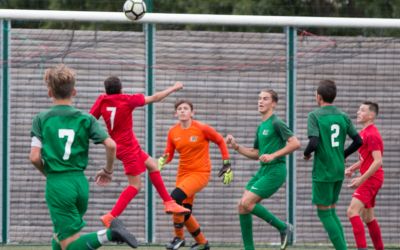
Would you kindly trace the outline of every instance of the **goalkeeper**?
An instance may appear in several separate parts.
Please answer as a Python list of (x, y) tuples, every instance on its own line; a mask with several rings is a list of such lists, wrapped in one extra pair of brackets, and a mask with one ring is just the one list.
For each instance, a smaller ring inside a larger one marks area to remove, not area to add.
[[(176, 182), (176, 188), (172, 191), (171, 196), (179, 204), (181, 204), (192, 211), (192, 207), (196, 193), (197, 193), (207, 186), (210, 177), (211, 169), (211, 163), (209, 153), (209, 143), (210, 141), (218, 145), (223, 159), (223, 165), (218, 175), (222, 180), (224, 184), (228, 184), (232, 181), (233, 175), (230, 165), (229, 154), (228, 149), (223, 137), (214, 129), (208, 125), (200, 122), (193, 119), (193, 104), (187, 100), (180, 100), (175, 105), (175, 116), (178, 118), (179, 122), (171, 128), (168, 134), (167, 143), (164, 155), (159, 158), (159, 168), (162, 169), (166, 163), (170, 162), (173, 158), (176, 149), (180, 156)], [(200, 228), (199, 224), (195, 217), (191, 213), (187, 215), (173, 215), (173, 220), (175, 236), (171, 242), (165, 246), (167, 250), (175, 250), (185, 245), (184, 234), (184, 225), (196, 241), (196, 243), (190, 247), (194, 250), (210, 249), (209, 244)]]
[(284, 183), (286, 179), (286, 171), (285, 156), (291, 153), (300, 147), (300, 143), (286, 124), (275, 115), (274, 111), (278, 101), (278, 96), (276, 92), (272, 90), (262, 90), (259, 95), (258, 102), (258, 110), (261, 114), (262, 122), (258, 127), (254, 144), (252, 148), (245, 147), (238, 144), (232, 135), (227, 136), (227, 144), (239, 153), (251, 159), (260, 160), (260, 167), (258, 171), (250, 180), (247, 184), (244, 192), (238, 206), (240, 223), (243, 241), (245, 250), (254, 250), (254, 243), (252, 233), (252, 214), (264, 220), (280, 232), (281, 244), (280, 249), (285, 250), (293, 234), (293, 226), (281, 220), (260, 204), (261, 200), (271, 197)]

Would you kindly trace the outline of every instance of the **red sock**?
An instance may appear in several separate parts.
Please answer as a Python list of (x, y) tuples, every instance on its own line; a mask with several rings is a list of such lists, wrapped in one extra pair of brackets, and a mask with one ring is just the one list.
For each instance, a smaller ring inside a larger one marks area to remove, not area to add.
[(156, 189), (163, 201), (168, 201), (172, 200), (172, 199), (167, 190), (165, 186), (161, 176), (160, 171), (156, 171), (149, 173), (149, 176), (151, 181), (153, 185)]
[(369, 233), (371, 237), (373, 244), (376, 250), (383, 250), (384, 248), (383, 239), (382, 241), (381, 231), (378, 223), (376, 219), (375, 219), (368, 223), (367, 224), (369, 231)]
[(360, 216), (359, 215), (355, 215), (357, 216), (354, 216), (349, 219), (351, 223), (353, 230), (353, 232), (356, 243), (357, 248), (367, 248), (364, 225), (362, 220)]
[(115, 217), (118, 217), (125, 209), (131, 200), (137, 195), (138, 191), (134, 186), (128, 186), (122, 191), (116, 203), (110, 213)]

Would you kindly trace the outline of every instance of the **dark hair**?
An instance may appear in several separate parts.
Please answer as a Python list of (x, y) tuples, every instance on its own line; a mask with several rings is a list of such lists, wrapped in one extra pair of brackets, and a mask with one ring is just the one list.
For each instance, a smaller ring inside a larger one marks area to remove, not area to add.
[(55, 99), (65, 99), (71, 97), (75, 86), (75, 72), (70, 68), (63, 64), (60, 64), (53, 67), (49, 68), (45, 71), (44, 79), (48, 87), (53, 95)]
[(270, 94), (272, 99), (275, 103), (278, 103), (278, 99), (279, 100), (277, 92), (271, 89), (265, 89), (261, 90), (261, 92), (265, 92)]
[(379, 105), (377, 103), (370, 101), (367, 101), (363, 102), (363, 104), (368, 106), (369, 110), (375, 113), (376, 117), (378, 115), (379, 111)]
[(333, 102), (336, 96), (337, 91), (335, 83), (333, 80), (321, 80), (319, 83), (318, 89), (317, 90), (317, 94), (321, 96), (324, 102), (330, 103), (334, 103)]
[(121, 82), (119, 78), (115, 76), (110, 76), (104, 81), (104, 85), (106, 93), (110, 95), (115, 94), (120, 94), (121, 92), (122, 86)]
[(179, 100), (175, 103), (174, 107), (176, 111), (179, 105), (180, 106), (181, 104), (185, 104), (184, 103), (189, 105), (191, 109), (192, 112), (193, 110), (193, 105), (191, 101), (182, 99), (183, 100)]

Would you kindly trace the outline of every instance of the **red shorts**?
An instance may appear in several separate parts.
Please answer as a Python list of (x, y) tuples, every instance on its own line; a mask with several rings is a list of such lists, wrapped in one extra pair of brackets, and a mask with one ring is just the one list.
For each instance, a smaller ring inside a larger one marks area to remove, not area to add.
[(375, 207), (375, 199), (377, 195), (379, 190), (382, 186), (383, 182), (383, 180), (373, 179), (368, 179), (357, 188), (354, 192), (352, 196), (353, 197), (359, 200), (363, 203), (365, 208), (371, 208)]
[(148, 159), (149, 155), (145, 152), (143, 150), (139, 149), (140, 150), (125, 150), (121, 152), (117, 152), (117, 158), (118, 160), (122, 161), (124, 168), (126, 176), (127, 175), (137, 176), (146, 171), (145, 161)]

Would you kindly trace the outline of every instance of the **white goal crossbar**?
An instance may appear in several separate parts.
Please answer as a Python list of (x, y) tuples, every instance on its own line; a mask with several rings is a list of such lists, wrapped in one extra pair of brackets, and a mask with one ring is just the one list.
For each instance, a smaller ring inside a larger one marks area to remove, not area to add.
[[(181, 14), (173, 13), (169, 14), (163, 13), (146, 13), (143, 18), (134, 22), (141, 23), (168, 24), (188, 24), (211, 25), (237, 25), (250, 26), (307, 27), (331, 27), (354, 28), (400, 28), (400, 19), (382, 18), (348, 18), (326, 17), (306, 17), (284, 16), (261, 16), (239, 15), (223, 15), (201, 14)], [(102, 22), (117, 22), (124, 23), (133, 22), (126, 18), (123, 12), (76, 11), (35, 10), (9, 9), (0, 9), (0, 19), (21, 20), (59, 21)]]

